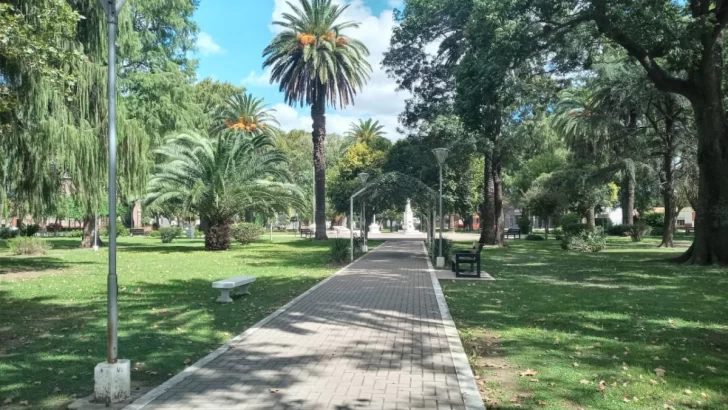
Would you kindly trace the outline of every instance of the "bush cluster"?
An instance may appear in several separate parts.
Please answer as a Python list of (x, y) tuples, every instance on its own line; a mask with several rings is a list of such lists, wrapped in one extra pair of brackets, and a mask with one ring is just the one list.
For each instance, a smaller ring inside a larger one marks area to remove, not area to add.
[(264, 228), (258, 225), (251, 223), (242, 222), (236, 224), (231, 227), (231, 236), (242, 245), (246, 245), (251, 243), (258, 239), (264, 232)]
[(83, 231), (79, 229), (74, 229), (69, 232), (68, 236), (74, 238), (79, 238), (83, 237)]
[[(123, 222), (117, 220), (116, 225), (116, 237), (123, 236), (129, 236), (130, 232), (128, 228), (124, 226)], [(103, 231), (103, 236), (108, 237), (110, 236), (110, 225), (106, 225)]]
[(641, 242), (645, 236), (649, 236), (653, 228), (643, 221), (639, 221), (630, 227), (630, 234), (632, 241), (637, 242)]
[(545, 237), (539, 234), (530, 234), (524, 239), (532, 241), (538, 241), (545, 240)]
[(35, 224), (31, 225), (26, 225), (24, 224), (20, 226), (19, 231), (20, 236), (30, 237), (31, 236), (35, 236), (36, 234), (40, 229), (39, 225)]
[(8, 227), (0, 227), (0, 239), (10, 239), (14, 238), (18, 235), (18, 231), (16, 230), (12, 230)]
[(660, 213), (652, 211), (647, 211), (640, 216), (639, 221), (643, 222), (647, 225), (651, 227), (660, 227), (660, 228), (664, 227), (664, 213)]
[(162, 243), (171, 243), (176, 237), (180, 236), (181, 229), (176, 227), (165, 227), (167, 228), (162, 228), (158, 230)]
[(51, 250), (51, 245), (41, 238), (30, 236), (20, 236), (10, 240), (8, 244), (10, 251), (15, 255), (23, 255), (27, 256), (34, 255), (45, 255), (50, 248)]
[(609, 228), (608, 227), (607, 233), (608, 235), (613, 236), (618, 236), (622, 237), (629, 236), (631, 232), (631, 226), (627, 225), (623, 225), (622, 224), (618, 225), (614, 225)]
[(588, 225), (589, 224), (577, 223), (572, 223), (563, 226), (563, 234), (566, 235), (573, 235), (578, 234), (584, 231), (587, 231), (591, 229)]
[(532, 224), (533, 226), (531, 219), (527, 217), (522, 217), (518, 219), (518, 225), (521, 234), (526, 235), (530, 234), (532, 231)]
[(151, 231), (148, 236), (151, 238), (159, 238), (161, 237), (161, 233), (159, 229), (157, 229)]
[(563, 230), (564, 226), (576, 224), (581, 224), (582, 218), (581, 216), (575, 213), (568, 213), (560, 217), (560, 219), (559, 223)]
[(350, 253), (350, 245), (349, 240), (337, 238), (329, 241), (329, 262), (335, 264), (341, 264), (348, 260)]
[(565, 233), (562, 242), (562, 248), (565, 250), (577, 252), (599, 252), (606, 247), (606, 235), (601, 227), (597, 227), (593, 229), (588, 229), (575, 233)]

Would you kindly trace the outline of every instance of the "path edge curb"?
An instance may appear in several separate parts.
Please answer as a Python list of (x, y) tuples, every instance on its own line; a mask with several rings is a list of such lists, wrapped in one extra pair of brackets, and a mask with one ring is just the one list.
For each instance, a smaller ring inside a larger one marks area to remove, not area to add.
[(458, 382), (465, 406), (466, 410), (487, 410), (480, 395), (479, 390), (458, 332), (454, 322), (451, 317), (444, 293), (437, 277), (437, 273), (433, 266), (425, 243), (423, 241), (422, 245), (430, 276), (440, 312), (443, 325), (450, 350), (451, 357), (456, 371)]
[(285, 312), (302, 299), (358, 262), (363, 260), (386, 244), (387, 240), (376, 248), (338, 270), (281, 307), (226, 343), (155, 388), (126, 406), (121, 410), (140, 410), (169, 390), (226, 352), (236, 345), (252, 335), (268, 323)]

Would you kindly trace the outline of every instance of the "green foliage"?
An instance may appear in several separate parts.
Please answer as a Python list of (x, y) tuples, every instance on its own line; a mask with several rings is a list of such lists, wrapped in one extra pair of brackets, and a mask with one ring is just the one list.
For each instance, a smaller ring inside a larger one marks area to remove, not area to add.
[(581, 222), (583, 218), (579, 215), (575, 213), (568, 213), (566, 214), (561, 216), (560, 219), (560, 225), (562, 228), (568, 225), (581, 224)]
[(664, 213), (651, 211), (647, 211), (642, 214), (639, 219), (647, 225), (651, 227), (657, 227), (661, 228), (664, 227)]
[(630, 236), (634, 242), (641, 242), (645, 237), (649, 236), (653, 228), (643, 221), (639, 221), (635, 223), (630, 227)]
[(8, 246), (12, 254), (17, 255), (31, 256), (38, 255), (45, 255), (52, 247), (48, 242), (38, 237), (25, 236), (21, 236), (8, 241)]
[(79, 238), (83, 237), (83, 231), (78, 229), (74, 229), (69, 232), (68, 236), (74, 238)]
[(149, 233), (148, 237), (153, 238), (161, 238), (161, 234), (160, 229), (156, 229), (158, 230), (153, 230)]
[(33, 224), (29, 225), (25, 224), (22, 224), (19, 229), (19, 232), (20, 236), (30, 237), (36, 235), (40, 229), (40, 226), (37, 224)]
[(586, 230), (590, 230), (588, 224), (578, 223), (570, 223), (572, 224), (564, 225), (562, 226), (562, 230), (565, 235), (572, 235), (577, 234)]
[(561, 246), (564, 250), (576, 252), (592, 252), (594, 253), (602, 251), (606, 246), (606, 235), (601, 227), (597, 227), (593, 229), (586, 229), (573, 233), (565, 231)]
[(386, 134), (384, 130), (384, 126), (377, 121), (370, 119), (365, 121), (360, 119), (358, 123), (352, 123), (349, 130), (346, 135), (348, 137), (354, 139), (358, 142), (369, 144), (373, 143), (375, 140), (384, 138)]
[(350, 241), (345, 239), (338, 239), (329, 240), (329, 259), (330, 263), (338, 264), (342, 264), (349, 260), (350, 254)]
[[(445, 259), (446, 264), (450, 264), (450, 259), (454, 246), (452, 240), (443, 239), (442, 244), (442, 254)], [(432, 247), (428, 249), (433, 265), (435, 263), (437, 258), (440, 254), (440, 240), (436, 238), (432, 243)]]
[[(118, 237), (120, 236), (125, 237), (130, 235), (130, 233), (129, 229), (125, 226), (124, 225), (122, 221), (117, 221), (116, 224), (116, 236)], [(108, 225), (104, 227), (103, 235), (108, 238), (110, 235), (110, 226)]]
[(545, 237), (541, 235), (537, 234), (530, 234), (524, 239), (532, 241), (538, 241), (545, 240)]
[(533, 224), (530, 217), (526, 216), (523, 216), (518, 219), (518, 226), (522, 235), (526, 235), (530, 234), (532, 230)]
[(204, 238), (204, 232), (198, 229), (195, 229), (194, 232), (194, 237), (197, 238)]
[(166, 227), (158, 230), (162, 243), (170, 243), (176, 238), (180, 235), (180, 229), (176, 227)]
[(15, 238), (18, 234), (19, 230), (11, 230), (10, 227), (0, 227), (0, 239), (6, 240), (7, 239)]
[(614, 225), (608, 228), (607, 227), (607, 231), (608, 235), (613, 236), (621, 236), (619, 237), (629, 236), (631, 232), (631, 226), (627, 225)]
[(259, 237), (265, 233), (265, 229), (258, 225), (251, 223), (242, 222), (236, 224), (231, 227), (231, 236), (239, 243), (243, 245), (247, 245), (257, 240)]

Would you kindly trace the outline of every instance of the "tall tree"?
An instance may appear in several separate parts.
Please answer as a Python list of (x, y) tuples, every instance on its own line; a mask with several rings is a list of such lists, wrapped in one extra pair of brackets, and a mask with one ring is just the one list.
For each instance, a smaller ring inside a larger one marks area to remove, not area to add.
[(375, 139), (382, 138), (387, 134), (384, 130), (384, 126), (379, 123), (379, 122), (372, 119), (368, 119), (365, 121), (360, 119), (358, 123), (352, 123), (346, 135), (359, 141), (365, 143), (369, 143)]
[(287, 2), (293, 13), (284, 13), (282, 21), (275, 21), (274, 25), (282, 27), (284, 31), (277, 35), (264, 50), (264, 67), (272, 67), (271, 82), (278, 82), (288, 104), (310, 105), (313, 124), (312, 140), (315, 169), (316, 210), (316, 239), (326, 239), (326, 171), (324, 146), (326, 133), (326, 105), (344, 107), (353, 103), (356, 92), (362, 88), (368, 79), (371, 68), (366, 58), (370, 53), (364, 44), (343, 34), (346, 29), (357, 28), (359, 23), (349, 21), (339, 22), (349, 5), (340, 6), (333, 4), (332, 0), (299, 0), (298, 5)]

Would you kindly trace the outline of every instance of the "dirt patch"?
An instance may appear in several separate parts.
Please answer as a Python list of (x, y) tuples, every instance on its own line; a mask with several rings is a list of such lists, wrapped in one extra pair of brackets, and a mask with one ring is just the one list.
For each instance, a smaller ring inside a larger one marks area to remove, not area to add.
[(40, 271), (32, 270), (23, 270), (15, 271), (7, 273), (0, 274), (0, 282), (5, 281), (13, 281), (18, 280), (33, 279), (42, 276), (65, 274), (74, 273), (67, 270), (59, 269), (56, 270), (44, 270)]

